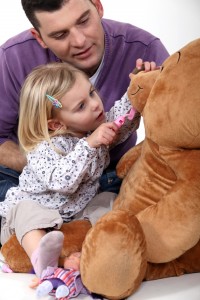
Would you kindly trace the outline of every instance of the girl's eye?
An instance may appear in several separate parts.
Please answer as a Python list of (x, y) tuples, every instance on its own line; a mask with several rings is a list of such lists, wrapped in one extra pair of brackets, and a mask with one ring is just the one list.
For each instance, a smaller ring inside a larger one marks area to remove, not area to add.
[(96, 91), (96, 89), (94, 87), (90, 92), (89, 94), (91, 97), (94, 96), (94, 95)]
[(84, 102), (83, 104), (82, 102), (79, 106), (79, 110), (83, 110), (85, 106)]

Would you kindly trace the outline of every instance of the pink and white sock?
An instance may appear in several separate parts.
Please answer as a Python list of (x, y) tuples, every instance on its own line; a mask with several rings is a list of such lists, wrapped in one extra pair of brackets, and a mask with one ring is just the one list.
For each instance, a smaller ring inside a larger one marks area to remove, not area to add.
[(58, 231), (51, 231), (42, 237), (38, 246), (38, 247), (33, 253), (31, 257), (31, 262), (33, 266), (35, 272), (38, 277), (41, 277), (42, 272), (49, 266), (53, 267), (57, 267), (58, 265), (58, 261), (61, 251), (63, 244), (64, 236), (62, 232)]

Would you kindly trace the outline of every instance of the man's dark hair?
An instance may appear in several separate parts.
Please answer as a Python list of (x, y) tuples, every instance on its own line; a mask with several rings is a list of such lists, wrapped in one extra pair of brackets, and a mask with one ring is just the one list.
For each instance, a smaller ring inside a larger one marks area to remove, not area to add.
[(52, 12), (58, 10), (63, 6), (70, 0), (21, 0), (21, 3), (24, 11), (28, 19), (36, 30), (39, 30), (40, 24), (35, 15), (35, 12), (43, 12), (41, 11)]

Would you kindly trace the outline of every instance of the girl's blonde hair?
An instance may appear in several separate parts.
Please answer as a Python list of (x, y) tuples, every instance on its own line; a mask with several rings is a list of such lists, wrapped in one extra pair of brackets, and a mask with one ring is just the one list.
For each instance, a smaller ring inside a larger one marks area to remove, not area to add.
[[(64, 96), (66, 92), (70, 90), (76, 81), (77, 72), (86, 76), (83, 72), (66, 63), (61, 63), (57, 62), (39, 66), (32, 70), (32, 71), (27, 77), (22, 87), (20, 95), (19, 126), (18, 124), (18, 136), (20, 145), (25, 152), (28, 152), (35, 148), (39, 143), (45, 140), (50, 141), (50, 137), (60, 134), (66, 134), (66, 131), (49, 131), (47, 119), (48, 120), (52, 118), (52, 111), (53, 106), (51, 102), (47, 97), (47, 94), (59, 100)], [(60, 109), (59, 107), (54, 109)]]

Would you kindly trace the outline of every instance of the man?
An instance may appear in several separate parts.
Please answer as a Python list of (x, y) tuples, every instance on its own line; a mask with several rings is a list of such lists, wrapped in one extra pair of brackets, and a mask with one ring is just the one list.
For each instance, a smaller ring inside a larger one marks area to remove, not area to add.
[[(34, 28), (21, 33), (7, 41), (0, 49), (0, 103), (1, 107), (0, 114), (0, 201), (3, 201), (8, 188), (18, 183), (18, 177), (26, 162), (25, 156), (19, 150), (17, 134), (19, 99), (20, 88), (25, 78), (34, 67), (48, 62), (61, 61), (69, 62), (87, 73), (103, 99), (106, 112), (111, 107), (116, 99), (120, 99), (127, 89), (129, 82), (129, 74), (135, 66), (137, 58), (142, 58), (137, 61), (138, 68), (144, 60), (146, 70), (154, 69), (156, 65), (161, 65), (169, 54), (158, 38), (132, 25), (103, 19), (103, 8), (100, 0), (45, 0), (41, 1), (22, 0), (23, 9)], [(118, 191), (120, 182), (115, 173), (115, 166), (121, 156), (136, 143), (136, 133), (128, 141), (115, 148), (111, 152), (111, 164), (101, 179), (102, 190)]]

